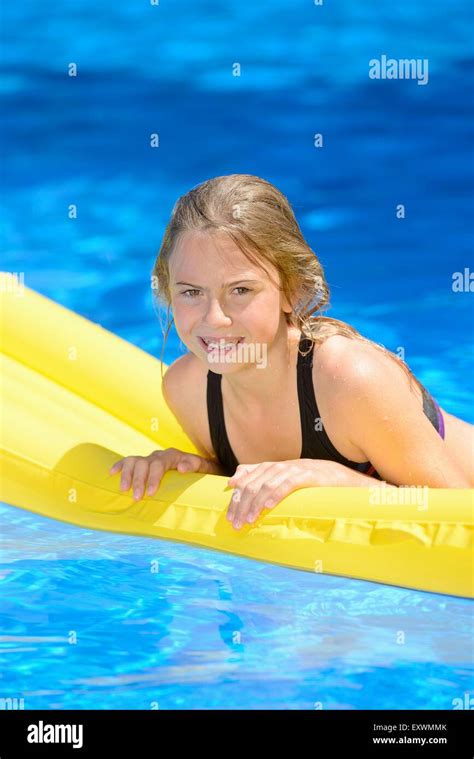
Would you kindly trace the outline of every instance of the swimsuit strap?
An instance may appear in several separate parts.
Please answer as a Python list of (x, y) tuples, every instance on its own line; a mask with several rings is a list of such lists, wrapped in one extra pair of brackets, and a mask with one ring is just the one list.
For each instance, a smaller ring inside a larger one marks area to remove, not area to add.
[(302, 434), (302, 450), (299, 458), (307, 458), (333, 460), (351, 468), (378, 479), (382, 479), (370, 462), (355, 462), (348, 459), (344, 456), (334, 447), (323, 426), (315, 395), (312, 375), (313, 365), (314, 343), (311, 339), (301, 336), (299, 347), (300, 351), (309, 352), (303, 356), (299, 351), (298, 355), (297, 370), (298, 394)]
[(445, 435), (445, 430), (444, 419), (440, 408), (438, 404), (431, 394), (422, 385), (423, 405), (423, 411), (442, 438), (444, 439)]
[(207, 377), (207, 403), (209, 430), (214, 452), (218, 458), (221, 465), (227, 476), (233, 475), (239, 463), (236, 458), (232, 450), (227, 434), (225, 423), (221, 384), (222, 379), (222, 375), (208, 370)]

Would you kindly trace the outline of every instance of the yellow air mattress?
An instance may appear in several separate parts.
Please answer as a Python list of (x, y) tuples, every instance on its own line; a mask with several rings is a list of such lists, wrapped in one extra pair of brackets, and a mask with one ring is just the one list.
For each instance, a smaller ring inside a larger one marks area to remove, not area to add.
[(472, 542), (473, 489), (427, 489), (425, 503), (373, 503), (373, 488), (309, 488), (296, 491), (254, 523), (236, 531), (224, 517), (233, 491), (222, 476), (167, 472), (156, 494), (134, 503), (131, 492), (119, 492), (120, 476), (107, 472), (114, 461), (129, 454), (146, 455), (158, 448), (176, 447), (193, 453), (197, 452), (164, 403), (161, 393), (160, 362), (112, 333), (27, 288), (7, 274), (0, 274), (1, 336), (1, 501), (81, 527), (178, 541), (294, 568), (473, 598), (473, 565)]

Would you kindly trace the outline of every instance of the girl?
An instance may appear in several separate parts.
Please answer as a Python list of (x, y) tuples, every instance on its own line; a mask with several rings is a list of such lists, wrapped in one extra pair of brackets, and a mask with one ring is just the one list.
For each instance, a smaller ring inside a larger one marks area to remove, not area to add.
[(473, 484), (474, 427), (443, 410), (400, 358), (344, 322), (319, 315), (330, 299), (322, 266), (303, 237), (287, 198), (270, 183), (256, 176), (236, 174), (207, 180), (181, 197), (175, 205), (153, 271), (153, 288), (158, 300), (167, 305), (168, 317), (165, 342), (173, 320), (179, 337), (189, 351), (169, 366), (162, 383), (165, 401), (201, 455), (170, 449), (152, 452), (148, 457), (128, 456), (115, 463), (110, 472), (122, 471), (121, 488), (127, 491), (133, 482), (134, 498), (140, 499), (148, 481), (148, 494), (154, 494), (165, 472), (171, 469), (231, 476), (228, 484), (236, 488), (226, 517), (238, 528), (255, 520), (264, 508), (271, 508), (295, 489), (318, 486), (422, 485), (434, 488), (470, 488)]

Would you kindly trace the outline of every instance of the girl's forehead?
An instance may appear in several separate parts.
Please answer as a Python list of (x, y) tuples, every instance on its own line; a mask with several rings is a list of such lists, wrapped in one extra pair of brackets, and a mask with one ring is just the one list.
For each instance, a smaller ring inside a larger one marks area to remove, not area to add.
[(231, 239), (224, 235), (199, 233), (197, 232), (186, 232), (181, 235), (174, 248), (171, 258), (178, 261), (208, 258), (216, 256), (222, 258), (223, 262), (239, 259), (248, 260), (240, 249)]
[(258, 265), (253, 263), (233, 241), (226, 237), (219, 237), (210, 235), (185, 233), (174, 248), (169, 260), (170, 274), (176, 279), (182, 279), (184, 275), (189, 276), (194, 272), (209, 279), (213, 279), (217, 275), (225, 280), (250, 278), (263, 280), (268, 278), (268, 271), (273, 267), (267, 262), (262, 262), (263, 269)]

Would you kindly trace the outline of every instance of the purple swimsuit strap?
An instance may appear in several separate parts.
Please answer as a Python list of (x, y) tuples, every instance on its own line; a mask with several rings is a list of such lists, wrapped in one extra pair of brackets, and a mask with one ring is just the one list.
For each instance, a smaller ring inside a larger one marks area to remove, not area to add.
[(444, 420), (440, 407), (434, 398), (431, 396), (438, 415), (438, 429), (439, 433), (444, 440), (445, 437), (445, 427)]

